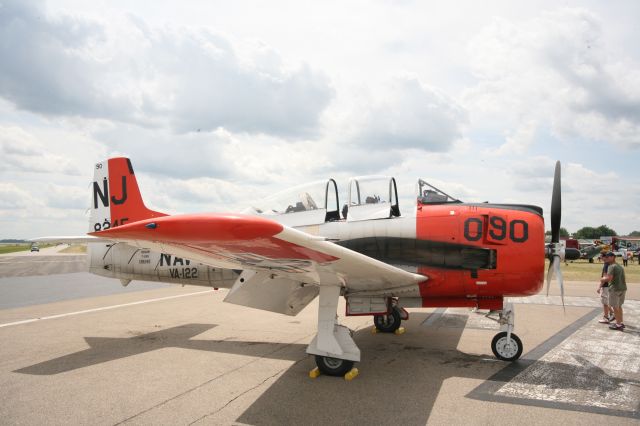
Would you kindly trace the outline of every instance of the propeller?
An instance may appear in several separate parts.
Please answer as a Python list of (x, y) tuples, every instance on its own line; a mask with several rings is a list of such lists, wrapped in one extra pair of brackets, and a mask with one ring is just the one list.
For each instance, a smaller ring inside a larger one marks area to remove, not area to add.
[(547, 247), (547, 251), (550, 262), (547, 274), (547, 297), (549, 294), (550, 283), (555, 273), (560, 287), (562, 303), (564, 308), (564, 294), (563, 279), (560, 264), (565, 254), (562, 246), (559, 241), (561, 217), (561, 168), (560, 161), (557, 161), (555, 167), (551, 207), (551, 242)]

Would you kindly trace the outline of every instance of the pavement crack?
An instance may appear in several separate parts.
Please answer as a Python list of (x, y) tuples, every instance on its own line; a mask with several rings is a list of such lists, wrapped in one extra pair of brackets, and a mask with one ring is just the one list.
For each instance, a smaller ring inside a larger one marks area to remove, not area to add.
[(297, 364), (307, 357), (304, 357), (297, 360), (290, 366), (283, 368), (279, 370), (275, 373), (267, 377), (259, 383), (253, 386), (238, 394), (234, 397), (228, 401), (220, 408), (204, 415), (190, 423), (189, 422), (189, 426), (201, 421), (208, 417), (214, 416), (239, 398), (256, 389), (260, 387), (265, 383), (277, 376), (281, 374), (286, 370)]

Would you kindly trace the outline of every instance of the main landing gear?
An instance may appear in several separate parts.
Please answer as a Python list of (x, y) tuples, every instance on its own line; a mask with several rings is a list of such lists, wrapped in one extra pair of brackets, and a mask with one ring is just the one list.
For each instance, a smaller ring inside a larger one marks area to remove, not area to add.
[(374, 315), (374, 324), (377, 330), (388, 333), (392, 333), (399, 329), (401, 322), (401, 318), (399, 310), (395, 306), (390, 313), (386, 314), (378, 315)]
[(523, 345), (519, 337), (512, 332), (514, 327), (514, 312), (512, 303), (505, 303), (497, 319), (491, 316), (496, 311), (493, 311), (486, 315), (489, 318), (497, 321), (501, 327), (501, 332), (495, 335), (491, 343), (491, 348), (494, 355), (499, 359), (505, 361), (514, 361), (520, 358), (523, 351)]
[(402, 308), (398, 307), (396, 299), (391, 299), (391, 310), (386, 314), (382, 314), (374, 315), (374, 325), (378, 331), (388, 333), (396, 333), (400, 328), (402, 320), (408, 320), (408, 312)]
[(353, 368), (354, 363), (360, 361), (360, 351), (353, 340), (350, 331), (347, 327), (338, 324), (336, 315), (341, 286), (336, 285), (328, 286), (320, 286), (319, 293), (318, 328), (318, 333), (307, 348), (306, 352), (315, 356), (317, 370), (313, 370), (309, 375), (313, 378), (319, 372), (331, 376), (344, 376), (347, 381), (358, 375), (357, 369)]
[(354, 365), (354, 361), (352, 361), (324, 356), (316, 355), (315, 358), (316, 364), (318, 368), (321, 373), (330, 376), (343, 376), (348, 373), (352, 370)]

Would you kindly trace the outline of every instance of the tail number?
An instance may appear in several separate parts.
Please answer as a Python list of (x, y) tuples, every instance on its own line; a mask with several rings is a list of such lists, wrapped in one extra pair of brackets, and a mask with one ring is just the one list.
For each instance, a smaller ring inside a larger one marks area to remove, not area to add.
[(116, 227), (124, 224), (130, 219), (126, 217), (120, 219), (116, 219), (112, 222), (107, 219), (106, 219), (102, 222), (103, 223), (99, 222), (94, 223), (94, 230), (97, 232), (102, 230), (106, 230), (112, 227)]
[(104, 207), (109, 207), (110, 202), (117, 205), (124, 204), (127, 198), (127, 187), (126, 176), (122, 176), (121, 184), (122, 186), (122, 197), (119, 199), (112, 195), (109, 199), (109, 187), (106, 176), (102, 182), (102, 189), (97, 182), (93, 181), (93, 195), (94, 209), (98, 209), (98, 198)]
[[(515, 243), (522, 243), (528, 240), (528, 223), (522, 219), (517, 219), (507, 222), (504, 218), (497, 216), (489, 216), (487, 223), (487, 230), (492, 240), (500, 241), (504, 239), (508, 236), (511, 241)], [(483, 238), (484, 222), (482, 218), (467, 218), (464, 223), (464, 238), (469, 241), (478, 241)]]

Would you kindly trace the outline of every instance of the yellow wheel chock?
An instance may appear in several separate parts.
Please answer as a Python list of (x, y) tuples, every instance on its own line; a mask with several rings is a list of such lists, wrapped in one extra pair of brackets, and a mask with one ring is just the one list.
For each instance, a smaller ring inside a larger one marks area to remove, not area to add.
[(344, 379), (347, 381), (350, 381), (357, 377), (359, 373), (359, 371), (358, 369), (354, 367), (349, 372), (344, 375)]
[(318, 367), (315, 368), (309, 372), (309, 377), (312, 379), (314, 379), (320, 376), (321, 374), (321, 373)]

